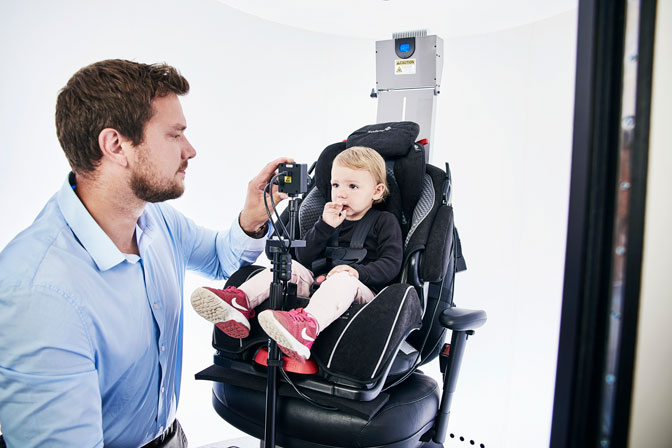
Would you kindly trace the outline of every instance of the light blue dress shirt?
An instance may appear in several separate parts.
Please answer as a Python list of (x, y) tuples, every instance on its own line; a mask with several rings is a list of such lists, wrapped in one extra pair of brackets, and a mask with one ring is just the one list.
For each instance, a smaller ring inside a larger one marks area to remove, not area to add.
[(0, 424), (9, 447), (131, 447), (145, 444), (161, 434), (174, 419), (180, 392), (183, 320), (183, 290), (185, 269), (195, 270), (216, 279), (226, 278), (242, 265), (255, 261), (264, 247), (264, 239), (256, 240), (246, 236), (236, 221), (229, 231), (218, 232), (200, 227), (167, 204), (148, 204), (135, 227), (140, 256), (120, 252), (91, 216), (73, 191), (72, 174), (61, 190), (52, 197), (31, 226), (16, 236), (0, 254)]

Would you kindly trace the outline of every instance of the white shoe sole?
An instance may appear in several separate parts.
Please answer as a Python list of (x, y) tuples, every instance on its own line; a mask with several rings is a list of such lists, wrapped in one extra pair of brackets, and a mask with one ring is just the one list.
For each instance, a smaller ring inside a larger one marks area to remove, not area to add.
[(191, 294), (191, 303), (193, 308), (200, 316), (214, 324), (221, 330), (229, 336), (237, 338), (243, 338), (249, 336), (250, 325), (248, 319), (239, 311), (227, 303), (214, 293), (205, 288), (199, 287)]
[(258, 316), (258, 320), (260, 325), (270, 338), (276, 341), (282, 351), (291, 357), (300, 361), (309, 359), (311, 350), (299, 341), (283, 326), (276, 320), (273, 314), (270, 310), (262, 311)]

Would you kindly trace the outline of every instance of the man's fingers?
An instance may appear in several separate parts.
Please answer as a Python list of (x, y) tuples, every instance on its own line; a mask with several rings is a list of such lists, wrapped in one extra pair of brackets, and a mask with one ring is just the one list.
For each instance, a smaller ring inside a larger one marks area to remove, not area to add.
[(289, 197), (289, 195), (288, 194), (283, 192), (279, 192), (279, 186), (277, 185), (273, 185), (272, 187), (273, 199), (276, 204)]
[(268, 182), (275, 173), (275, 172), (279, 163), (293, 163), (294, 161), (293, 159), (285, 157), (280, 157), (267, 164), (261, 171), (257, 177), (262, 179)]
[[(248, 184), (248, 189), (243, 209), (241, 212), (239, 220), (241, 227), (246, 230), (254, 229), (263, 224), (268, 218), (264, 203), (264, 192), (266, 186), (275, 173), (279, 163), (293, 162), (293, 159), (285, 157), (280, 157), (265, 165), (262, 169)], [(285, 193), (278, 193), (277, 186), (273, 186), (271, 191), (266, 190), (268, 195), (266, 201), (272, 201), (275, 205), (288, 197)]]
[(278, 204), (289, 197), (286, 193), (280, 193), (276, 192), (273, 196), (273, 200), (274, 204)]

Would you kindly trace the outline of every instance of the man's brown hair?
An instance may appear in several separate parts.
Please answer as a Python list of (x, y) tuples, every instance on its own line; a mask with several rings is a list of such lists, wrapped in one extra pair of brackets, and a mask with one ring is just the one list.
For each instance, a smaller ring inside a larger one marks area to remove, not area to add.
[(136, 146), (143, 142), (145, 125), (153, 116), (152, 99), (170, 94), (183, 95), (189, 92), (189, 83), (175, 68), (165, 64), (145, 64), (119, 59), (111, 59), (94, 63), (81, 69), (71, 77), (67, 84), (59, 93), (56, 106), (56, 124), (58, 139), (73, 171), (81, 173), (92, 172), (103, 157), (98, 142), (99, 133), (106, 128), (114, 128)]

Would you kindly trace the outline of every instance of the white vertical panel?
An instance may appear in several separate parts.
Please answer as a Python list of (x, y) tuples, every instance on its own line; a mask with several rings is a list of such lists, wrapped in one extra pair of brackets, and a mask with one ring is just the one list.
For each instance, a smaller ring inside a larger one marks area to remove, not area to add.
[(669, 379), (672, 375), (672, 347), (668, 337), (672, 312), (672, 286), (669, 280), (672, 263), (672, 203), (670, 198), (672, 193), (672, 151), (672, 129), (669, 125), (672, 113), (672, 1), (658, 1), (657, 8), (654, 54), (646, 207), (639, 315), (632, 402), (629, 447), (658, 447), (669, 446), (672, 439), (672, 427), (668, 424), (672, 409), (672, 389), (669, 385)]

